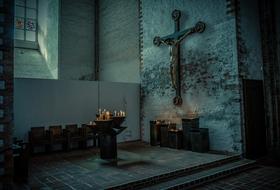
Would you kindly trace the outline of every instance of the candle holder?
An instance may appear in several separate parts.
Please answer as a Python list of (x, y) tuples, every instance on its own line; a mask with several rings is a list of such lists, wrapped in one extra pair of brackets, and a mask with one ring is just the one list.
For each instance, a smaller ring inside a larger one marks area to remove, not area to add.
[(183, 136), (183, 148), (187, 150), (191, 150), (191, 137), (190, 135), (192, 130), (195, 129), (199, 129), (199, 117), (188, 117), (190, 118), (186, 118), (182, 119)]
[(113, 122), (115, 126), (119, 126), (124, 122), (125, 118), (125, 116), (113, 116), (115, 117), (111, 117), (113, 118)]
[(99, 117), (94, 121), (96, 125), (92, 129), (97, 133), (99, 137), (100, 147), (100, 155), (101, 159), (116, 161), (117, 159), (117, 140), (116, 136), (124, 130), (127, 128), (125, 127), (119, 126), (124, 122), (125, 118), (124, 116), (120, 116), (114, 117), (110, 112), (106, 112), (105, 116), (108, 116), (104, 119), (103, 117)]

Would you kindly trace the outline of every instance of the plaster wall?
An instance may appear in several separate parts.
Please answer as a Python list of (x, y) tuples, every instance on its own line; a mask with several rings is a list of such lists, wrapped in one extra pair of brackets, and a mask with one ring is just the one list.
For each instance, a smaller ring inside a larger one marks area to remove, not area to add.
[(239, 62), (240, 68), (240, 76), (245, 79), (263, 80), (263, 68), (262, 51), (261, 36), (260, 25), (259, 8), (258, 1), (250, 0), (240, 0), (240, 24), (239, 22), (240, 29), (240, 33), (239, 37), (240, 43), (240, 58)]
[(48, 69), (51, 73), (53, 79), (57, 79), (58, 77), (58, 34), (59, 28), (58, 30), (59, 18), (59, 0), (39, 0), (38, 3), (38, 38), (39, 50), (45, 61), (46, 62), (38, 62), (38, 64), (44, 64), (46, 63), (49, 69)]
[(93, 121), (99, 108), (110, 110), (125, 110), (127, 113), (127, 117), (123, 125), (128, 127), (118, 137), (118, 142), (131, 141), (140, 139), (139, 110), (139, 84), (117, 83), (86, 81), (56, 80), (17, 79), (15, 79), (14, 106), (14, 136), (20, 139), (27, 139), (30, 127), (45, 126), (46, 128), (51, 125), (79, 124), (79, 125)]
[(94, 14), (95, 10), (94, 6), (94, 1), (90, 0), (61, 0), (60, 29), (60, 42), (59, 53), (60, 57), (59, 64), (59, 79), (80, 80), (94, 80)]
[[(277, 50), (278, 54), (278, 70), (279, 68), (280, 69), (280, 14), (279, 9), (280, 11), (280, 1), (275, 0), (274, 3), (275, 1), (275, 18), (277, 38), (277, 48), (278, 52)], [(280, 85), (280, 84), (278, 84), (279, 87)], [(280, 80), (279, 77), (278, 80)], [(280, 70), (279, 71), (280, 74)], [(280, 81), (278, 82), (280, 83)]]
[(280, 156), (280, 124), (279, 126), (280, 120), (280, 113), (279, 115), (280, 109), (280, 11), (279, 13), (280, 7), (280, 2), (276, 0), (274, 1), (275, 7), (275, 20), (276, 28), (277, 46), (277, 65), (274, 67), (277, 69), (275, 79), (276, 77), (275, 83), (276, 89), (277, 91), (274, 97), (275, 97), (276, 107), (277, 111), (275, 113), (276, 116), (275, 117), (277, 121), (278, 125), (278, 130), (277, 128), (278, 134), (279, 135), (274, 135), (278, 137), (278, 159)]
[[(234, 8), (230, 1), (220, 0), (215, 0), (215, 4), (212, 0), (175, 0), (171, 1), (159, 0), (140, 0), (140, 12), (142, 12), (141, 30), (143, 31), (141, 47), (142, 45), (141, 82), (141, 116), (142, 138), (145, 141), (149, 141), (149, 121), (156, 119), (167, 119), (178, 124), (180, 128), (181, 118), (185, 118), (187, 113), (197, 111), (200, 117), (200, 127), (208, 128), (210, 133), (210, 149), (215, 150), (237, 152), (241, 152), (241, 133), (240, 96), (238, 74), (237, 49), (236, 36), (236, 22), (234, 14)], [(156, 36), (164, 36), (174, 32), (174, 23), (170, 15), (174, 9), (182, 10), (181, 25), (181, 29), (189, 28), (194, 26), (196, 22), (201, 21), (206, 22), (206, 30), (201, 34), (194, 34), (182, 42), (181, 49), (181, 76), (183, 105), (179, 107), (173, 105), (172, 100), (175, 95), (175, 92), (171, 85), (171, 81), (169, 71), (169, 48), (165, 46), (157, 47), (153, 45), (153, 38)]]
[(99, 25), (100, 29), (99, 42), (99, 50), (100, 76), (100, 80), (104, 81), (140, 83), (139, 64), (139, 43), (138, 0), (101, 0), (100, 3)]

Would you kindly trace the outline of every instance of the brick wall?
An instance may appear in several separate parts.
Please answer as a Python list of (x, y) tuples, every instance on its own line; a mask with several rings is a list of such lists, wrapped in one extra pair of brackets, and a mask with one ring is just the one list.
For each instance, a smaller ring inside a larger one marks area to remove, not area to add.
[(99, 21), (99, 34), (99, 50), (100, 76), (100, 80), (104, 81), (119, 82), (131, 82), (138, 83), (140, 82), (139, 71), (139, 36), (138, 13), (138, 0), (100, 0), (99, 15), (100, 20)]
[[(216, 150), (224, 150), (228, 151), (241, 152), (241, 131), (239, 78), (237, 56), (236, 27), (236, 21), (234, 11), (235, 8), (231, 1), (217, 0), (215, 2), (208, 0), (200, 0), (196, 1), (186, 0), (176, 0), (172, 1), (158, 0), (141, 0), (140, 5), (140, 18), (142, 35), (141, 66), (141, 85), (142, 109), (141, 113), (142, 137), (144, 141), (149, 141), (149, 120), (158, 119), (168, 119), (179, 124), (180, 118), (185, 117), (187, 112), (198, 110), (200, 117), (200, 121), (201, 127), (209, 128), (210, 134), (210, 148)], [(200, 34), (194, 34), (183, 42), (181, 46), (181, 69), (182, 89), (183, 105), (179, 107), (174, 106), (172, 102), (175, 93), (171, 86), (171, 82), (169, 72), (169, 51), (168, 47), (157, 47), (153, 45), (153, 38), (156, 36), (163, 36), (174, 32), (174, 24), (171, 18), (171, 13), (174, 9), (178, 9), (182, 11), (181, 27), (183, 29), (194, 26), (197, 21), (202, 21), (206, 23), (206, 29), (204, 33)]]
[(90, 0), (61, 0), (60, 7), (60, 19), (59, 54), (59, 59), (58, 78), (68, 80), (94, 80), (94, 56), (95, 48), (94, 50), (95, 13), (95, 5), (94, 1)]

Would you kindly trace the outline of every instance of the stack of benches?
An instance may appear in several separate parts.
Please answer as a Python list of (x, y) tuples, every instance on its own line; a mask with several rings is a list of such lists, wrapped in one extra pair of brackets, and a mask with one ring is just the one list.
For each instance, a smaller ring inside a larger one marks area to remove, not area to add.
[(64, 126), (64, 129), (62, 125), (57, 125), (49, 126), (47, 130), (44, 126), (40, 127), (31, 127), (31, 129), (29, 132), (29, 142), (30, 150), (32, 154), (35, 153), (35, 148), (39, 146), (44, 148), (45, 152), (51, 152), (55, 151), (55, 146), (59, 144), (62, 146), (62, 150), (69, 150), (73, 148), (72, 144), (78, 144), (78, 148), (88, 148), (87, 144), (88, 140), (92, 140), (93, 141), (92, 146), (96, 146), (96, 142), (97, 138), (96, 134), (85, 124), (82, 124), (79, 128), (78, 124), (70, 124)]

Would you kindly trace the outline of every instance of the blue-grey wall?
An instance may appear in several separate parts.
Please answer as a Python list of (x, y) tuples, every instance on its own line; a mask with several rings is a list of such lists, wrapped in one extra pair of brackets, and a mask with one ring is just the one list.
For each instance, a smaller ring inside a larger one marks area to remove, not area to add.
[[(277, 36), (277, 41), (278, 57), (278, 65), (280, 65), (280, 11), (279, 13), (280, 5), (280, 1), (275, 0), (274, 3), (275, 1), (275, 16), (276, 14), (275, 19), (276, 28)], [(279, 68), (280, 70), (280, 67)]]
[(14, 132), (14, 136), (26, 139), (28, 130), (32, 127), (41, 126), (73, 124), (79, 124), (88, 123), (95, 119), (95, 115), (99, 107), (103, 109), (116, 110), (126, 110), (127, 116), (125, 123), (123, 125), (129, 127), (117, 137), (119, 142), (136, 140), (140, 140), (139, 109), (139, 84), (97, 82), (91, 81), (52, 80), (20, 79), (15, 79), (14, 106), (14, 119), (15, 123)]
[(59, 0), (39, 0), (38, 3), (38, 37), (39, 49), (52, 75), (53, 80), (58, 78), (58, 43), (59, 21)]
[(245, 79), (263, 80), (263, 69), (262, 50), (261, 33), (258, 1), (252, 0), (240, 0), (240, 15), (239, 25), (239, 38), (240, 58), (239, 62), (240, 70), (240, 76)]
[(100, 0), (100, 16), (99, 24), (100, 28), (99, 43), (99, 50), (100, 76), (100, 80), (104, 81), (123, 82), (129, 82), (140, 83), (139, 65), (140, 67), (139, 54), (139, 33), (138, 10), (138, 0)]
[(93, 80), (94, 78), (94, 40), (94, 30), (95, 14), (94, 1), (90, 0), (61, 0), (60, 19), (59, 54), (59, 79), (80, 80)]
[[(156, 119), (168, 119), (179, 124), (182, 117), (185, 117), (188, 112), (198, 111), (200, 118), (200, 127), (208, 128), (210, 133), (210, 148), (216, 150), (241, 152), (241, 125), (239, 79), (237, 54), (236, 31), (236, 22), (233, 5), (229, 1), (221, 0), (199, 0), (195, 1), (191, 0), (175, 0), (171, 1), (161, 0), (141, 0), (141, 9), (142, 15), (141, 29), (143, 33), (142, 38), (142, 44), (141, 83), (141, 98), (142, 102), (141, 117), (142, 136), (144, 141), (149, 141), (149, 121)], [(192, 35), (182, 42), (181, 49), (181, 69), (183, 106), (179, 107), (173, 105), (172, 100), (175, 95), (175, 91), (171, 88), (171, 81), (169, 71), (169, 48), (165, 46), (157, 47), (153, 45), (153, 38), (156, 36), (163, 36), (174, 32), (174, 23), (170, 15), (174, 9), (178, 9), (182, 11), (181, 27), (183, 29), (194, 26), (196, 22), (201, 21), (206, 22), (206, 29), (204, 33)]]

